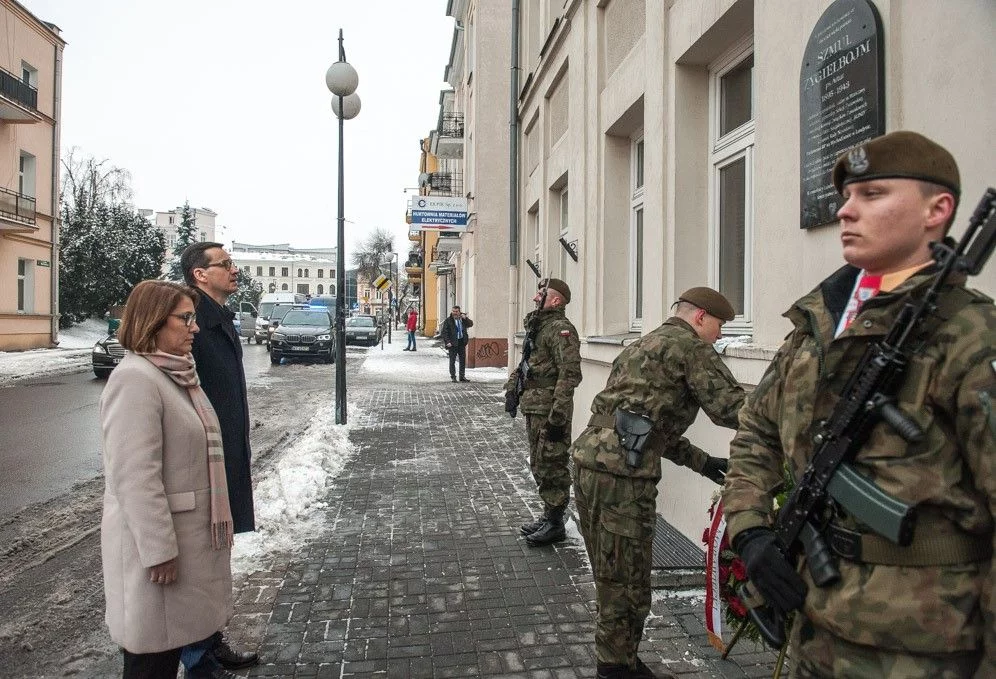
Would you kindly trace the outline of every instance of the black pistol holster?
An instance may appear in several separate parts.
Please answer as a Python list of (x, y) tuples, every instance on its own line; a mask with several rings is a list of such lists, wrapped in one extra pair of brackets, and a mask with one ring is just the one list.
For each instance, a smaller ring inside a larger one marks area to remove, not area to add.
[(626, 462), (627, 466), (634, 469), (640, 467), (642, 462), (642, 453), (653, 427), (652, 420), (642, 415), (629, 411), (618, 409), (614, 412), (615, 428), (621, 447), (626, 451)]

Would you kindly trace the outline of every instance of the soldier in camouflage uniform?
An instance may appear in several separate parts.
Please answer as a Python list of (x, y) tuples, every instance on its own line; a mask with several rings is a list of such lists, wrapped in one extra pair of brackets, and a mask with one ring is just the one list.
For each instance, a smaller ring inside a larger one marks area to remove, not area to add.
[[(542, 546), (562, 541), (566, 538), (564, 515), (569, 500), (570, 486), (568, 446), (572, 423), (574, 389), (581, 381), (579, 336), (574, 326), (567, 318), (564, 309), (571, 299), (570, 289), (564, 281), (558, 279), (540, 280), (537, 294), (533, 300), (539, 307), (526, 316), (527, 342), (531, 343), (528, 377), (518, 406), (525, 415), (530, 448), (530, 467), (544, 506), (543, 518), (520, 528), (529, 546)], [(506, 390), (515, 389), (516, 372), (506, 382)]]
[(853, 462), (854, 468), (884, 491), (915, 507), (917, 519), (912, 545), (903, 548), (873, 533), (839, 508), (827, 517), (827, 540), (836, 555), (841, 580), (823, 589), (815, 586), (806, 568), (800, 577), (774, 541), (772, 497), (780, 485), (785, 462), (798, 479), (813, 453), (813, 427), (827, 416), (868, 345), (883, 338), (906, 300), (923, 295), (936, 270), (928, 244), (946, 234), (957, 206), (960, 184), (956, 161), (945, 149), (917, 133), (896, 132), (875, 139), (841, 156), (833, 169), (833, 182), (845, 201), (838, 212), (845, 265), (793, 305), (786, 315), (795, 326), (743, 409), (739, 431), (733, 442), (723, 501), (734, 549), (742, 556), (754, 587), (768, 602), (784, 611), (800, 608), (789, 636), (795, 677), (957, 678), (996, 677), (996, 601), (993, 597), (993, 509), (996, 505), (994, 397), (996, 393), (996, 309), (989, 298), (965, 288), (964, 274), (953, 275), (938, 299), (939, 318), (911, 361), (896, 404), (925, 432), (922, 442), (908, 443), (884, 423), (878, 424)]
[[(727, 460), (710, 456), (683, 436), (702, 408), (715, 424), (734, 429), (745, 393), (712, 346), (721, 335), (722, 323), (734, 319), (734, 310), (726, 299), (713, 289), (698, 287), (681, 294), (675, 315), (622, 351), (615, 360), (605, 388), (594, 399), (587, 428), (572, 445), (573, 477), (577, 513), (595, 578), (597, 611), (596, 652), (599, 679), (655, 676), (636, 655), (651, 602), (652, 539), (655, 531), (657, 484), (661, 477), (661, 456), (687, 467), (721, 484)], [(631, 466), (616, 429), (617, 413), (626, 412), (641, 414), (651, 427), (637, 467)]]

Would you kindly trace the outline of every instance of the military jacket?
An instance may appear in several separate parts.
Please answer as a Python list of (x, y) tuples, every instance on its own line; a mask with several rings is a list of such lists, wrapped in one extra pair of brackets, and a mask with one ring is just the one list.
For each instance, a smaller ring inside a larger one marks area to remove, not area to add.
[(659, 327), (624, 349), (614, 361), (606, 386), (595, 398), (591, 407), (592, 413), (611, 415), (619, 408), (647, 416), (655, 425), (645, 448), (641, 467), (632, 470), (626, 465), (624, 453), (614, 429), (589, 426), (572, 446), (574, 464), (622, 476), (661, 479), (660, 456), (697, 471), (702, 469), (709, 454), (687, 441), (683, 434), (694, 421), (701, 407), (716, 425), (732, 428), (737, 426), (737, 414), (744, 401), (744, 391), (711, 345), (699, 338), (691, 326), (680, 318), (672, 317)]
[[(996, 495), (993, 397), (996, 393), (996, 307), (981, 294), (968, 292), (973, 300), (922, 342), (912, 359), (896, 404), (926, 433), (923, 442), (908, 444), (885, 424), (879, 423), (854, 461), (855, 468), (885, 491), (917, 508), (917, 531), (960, 532), (991, 542)], [(798, 479), (813, 451), (812, 438), (815, 424), (828, 415), (869, 343), (884, 337), (907, 298), (922, 295), (931, 282), (933, 267), (916, 274), (894, 290), (867, 300), (848, 329), (836, 338), (832, 337), (858, 271), (847, 265), (798, 302), (785, 314), (795, 326), (742, 411), (740, 429), (731, 446), (731, 463), (722, 497), (731, 535), (772, 521), (772, 496), (780, 485), (784, 461)], [(992, 560), (955, 566), (906, 567), (867, 564), (838, 559), (842, 580), (829, 588), (816, 588), (804, 570), (809, 587), (804, 613), (819, 627), (855, 643), (902, 652), (943, 653), (984, 648), (989, 668), (996, 674)], [(956, 284), (963, 291), (964, 277)]]
[[(540, 415), (547, 418), (551, 424), (570, 426), (573, 412), (573, 392), (582, 379), (580, 363), (580, 342), (578, 333), (561, 308), (549, 308), (530, 312), (524, 320), (528, 341), (530, 324), (536, 322), (535, 337), (529, 359), (529, 369), (526, 388), (520, 399), (520, 410), (526, 415)], [(514, 373), (506, 384), (506, 389), (514, 389), (515, 379)]]

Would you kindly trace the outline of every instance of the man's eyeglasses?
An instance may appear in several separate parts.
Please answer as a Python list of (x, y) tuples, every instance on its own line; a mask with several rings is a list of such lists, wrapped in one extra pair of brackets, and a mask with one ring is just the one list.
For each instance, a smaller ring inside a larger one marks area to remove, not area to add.
[(183, 321), (188, 328), (192, 326), (196, 321), (197, 316), (195, 312), (189, 312), (182, 314), (170, 314), (170, 316), (177, 318)]
[(223, 268), (227, 270), (231, 270), (237, 268), (237, 266), (232, 259), (228, 259), (217, 262), (210, 263), (200, 268), (205, 268), (218, 267)]

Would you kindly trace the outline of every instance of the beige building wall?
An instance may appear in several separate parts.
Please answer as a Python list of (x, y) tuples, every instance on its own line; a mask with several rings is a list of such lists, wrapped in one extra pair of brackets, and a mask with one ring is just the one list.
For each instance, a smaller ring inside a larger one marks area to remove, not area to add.
[(439, 282), (452, 287), (449, 304), (458, 304), (475, 321), (467, 356), (467, 367), (502, 366), (507, 365), (508, 247), (509, 141), (508, 110), (510, 47), (511, 3), (468, 0), (454, 0), (447, 11), (458, 21), (456, 47), (461, 53), (454, 56), (449, 80), (454, 89), (454, 105), (464, 116), (463, 191), (468, 200), (469, 229), (462, 237), (462, 249), (453, 260), (456, 265), (455, 275)]
[[(554, 0), (523, 4), (520, 32), (523, 93), (520, 100), (520, 264), (515, 296), (522, 317), (536, 286), (525, 259), (542, 262), (543, 272), (560, 272), (574, 292), (568, 315), (581, 333), (584, 381), (576, 392), (574, 436), (583, 429), (593, 396), (604, 386), (612, 361), (625, 346), (666, 319), (679, 292), (697, 284), (718, 287), (715, 143), (716, 77), (753, 55), (753, 123), (741, 139), (749, 171), (744, 312), (728, 329), (750, 341), (725, 349), (726, 362), (744, 385), (755, 385), (790, 326), (781, 314), (798, 298), (843, 263), (836, 225), (799, 229), (799, 75), (808, 35), (831, 0)], [(996, 183), (996, 158), (983, 150), (996, 135), (996, 50), (990, 36), (996, 21), (996, 5), (989, 0), (952, 0), (946, 4), (921, 0), (873, 0), (882, 18), (881, 48), (884, 53), (886, 130), (914, 129), (939, 141), (954, 153), (962, 171), (963, 201), (953, 233), (959, 236), (984, 187)], [(690, 471), (665, 463), (658, 504), (659, 513), (697, 543), (715, 486)], [(732, 431), (715, 427), (702, 415), (687, 436), (712, 454), (726, 455)], [(642, 318), (634, 318), (636, 251), (642, 254)], [(992, 296), (996, 291), (996, 265), (991, 264), (972, 284)], [(562, 258), (559, 235), (575, 244), (580, 262)], [(643, 248), (634, 246), (635, 211), (642, 206)], [(635, 187), (635, 159), (642, 139), (643, 187)], [(500, 182), (488, 190), (504, 194)], [(516, 346), (509, 364), (518, 361)]]
[(0, 75), (9, 81), (23, 81), (26, 68), (29, 83), (38, 94), (34, 106), (27, 95), (0, 95), (0, 257), (0, 350), (15, 350), (53, 346), (58, 340), (58, 269), (59, 153), (61, 62), (64, 45), (57, 28), (38, 19), (14, 0), (0, 0), (0, 67), (6, 72)]

